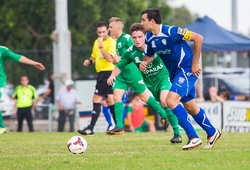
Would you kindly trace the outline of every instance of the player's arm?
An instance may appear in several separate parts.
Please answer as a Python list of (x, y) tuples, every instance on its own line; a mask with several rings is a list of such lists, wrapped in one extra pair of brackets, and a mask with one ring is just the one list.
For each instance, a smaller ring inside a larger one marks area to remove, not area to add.
[(144, 56), (143, 61), (141, 62), (139, 67), (142, 72), (145, 72), (148, 64), (150, 64), (154, 59), (154, 57), (153, 56), (149, 57), (150, 56)]
[(21, 57), (19, 61), (20, 62), (25, 64), (32, 65), (40, 70), (45, 70), (45, 66), (44, 68), (43, 64), (40, 63), (33, 60), (26, 58), (28, 57), (22, 56)]
[(194, 54), (192, 62), (192, 72), (197, 78), (200, 73), (201, 71), (201, 68), (199, 64), (199, 61), (201, 53), (203, 40), (203, 36), (200, 35), (200, 34), (186, 30), (186, 31), (183, 38), (185, 40), (193, 41), (194, 43)]
[(107, 45), (109, 46), (104, 49), (103, 44), (102, 46), (103, 39), (102, 37), (98, 37), (97, 42), (98, 40), (98, 47), (100, 51), (104, 57), (108, 62), (113, 62), (113, 57), (109, 51), (111, 49), (108, 49), (113, 47), (113, 48), (115, 52), (115, 40), (113, 43), (111, 42)]
[(100, 50), (102, 54), (108, 62), (113, 62), (113, 60), (114, 60), (112, 55), (110, 54), (102, 47), (101, 48), (99, 47)]
[(111, 86), (115, 80), (116, 79), (116, 75), (117, 77), (121, 72), (121, 70), (117, 67), (115, 67), (112, 72), (110, 76), (107, 81), (107, 84)]

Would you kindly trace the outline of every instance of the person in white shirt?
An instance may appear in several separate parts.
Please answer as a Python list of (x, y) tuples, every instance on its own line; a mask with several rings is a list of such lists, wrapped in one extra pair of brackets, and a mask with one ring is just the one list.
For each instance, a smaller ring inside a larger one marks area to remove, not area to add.
[(65, 81), (65, 86), (61, 87), (56, 97), (56, 103), (59, 111), (58, 126), (58, 132), (63, 132), (64, 130), (64, 128), (66, 121), (67, 116), (69, 120), (70, 129), (69, 130), (70, 132), (74, 132), (74, 124), (75, 118), (76, 104), (81, 104), (79, 97), (76, 91), (73, 87), (74, 82), (70, 79), (69, 79)]

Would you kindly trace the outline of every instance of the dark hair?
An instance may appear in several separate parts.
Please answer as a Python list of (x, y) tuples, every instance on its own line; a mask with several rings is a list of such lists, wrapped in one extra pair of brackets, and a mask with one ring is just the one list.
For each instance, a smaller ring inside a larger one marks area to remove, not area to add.
[(103, 27), (103, 26), (107, 28), (108, 28), (107, 23), (104, 21), (100, 21), (96, 24), (96, 28)]
[(138, 31), (142, 31), (145, 35), (146, 32), (143, 26), (139, 23), (135, 23), (131, 25), (130, 30), (131, 35), (133, 33), (131, 32)]
[(226, 100), (230, 100), (231, 96), (230, 98), (230, 92), (227, 90), (221, 92), (218, 94)]
[(157, 24), (161, 24), (162, 22), (161, 13), (160, 15), (160, 10), (155, 8), (151, 8), (144, 10), (140, 13), (142, 14), (140, 15), (147, 14), (147, 17), (149, 21), (153, 19), (154, 19), (155, 23)]

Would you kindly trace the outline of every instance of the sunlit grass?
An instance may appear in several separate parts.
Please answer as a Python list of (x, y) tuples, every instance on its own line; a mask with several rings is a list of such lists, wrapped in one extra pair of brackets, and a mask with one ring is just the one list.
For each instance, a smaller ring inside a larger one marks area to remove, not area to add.
[(223, 133), (221, 139), (218, 141), (213, 149), (204, 149), (206, 141), (206, 136), (204, 132), (198, 132), (204, 143), (198, 148), (188, 151), (183, 151), (182, 147), (187, 141), (186, 135), (183, 132), (183, 143), (174, 145), (170, 144), (169, 140), (173, 135), (170, 133), (129, 133), (119, 136), (109, 136), (102, 133), (98, 133), (93, 136), (84, 136), (88, 143), (88, 149), (84, 154), (78, 155), (71, 154), (67, 149), (67, 140), (78, 133), (59, 133), (55, 132), (49, 133), (43, 133), (39, 132), (29, 133), (25, 132), (23, 133), (9, 132), (0, 136), (0, 142), (1, 146), (0, 153), (0, 166), (1, 170), (10, 169), (28, 169), (32, 170), (41, 169), (96, 169), (100, 170), (103, 169), (136, 169), (134, 170), (143, 169), (203, 169), (225, 169), (229, 170), (234, 169), (249, 169), (250, 165), (250, 133)]

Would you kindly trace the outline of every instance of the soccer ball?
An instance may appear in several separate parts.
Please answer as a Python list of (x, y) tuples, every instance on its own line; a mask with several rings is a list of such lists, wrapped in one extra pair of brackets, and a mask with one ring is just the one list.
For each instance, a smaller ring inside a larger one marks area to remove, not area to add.
[(79, 136), (74, 136), (70, 138), (67, 144), (67, 145), (69, 152), (73, 153), (74, 154), (81, 154), (85, 152), (86, 152), (87, 148), (87, 142), (83, 137)]

